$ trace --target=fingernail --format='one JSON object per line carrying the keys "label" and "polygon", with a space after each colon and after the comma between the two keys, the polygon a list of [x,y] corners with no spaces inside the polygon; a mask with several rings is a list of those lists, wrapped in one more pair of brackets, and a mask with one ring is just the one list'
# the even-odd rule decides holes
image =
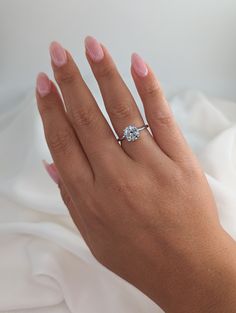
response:
{"label": "fingernail", "polygon": [[87,36],[85,39],[85,46],[86,50],[90,57],[94,62],[98,62],[102,60],[104,56],[104,53],[102,48],[99,42],[94,38],[90,36]]}
{"label": "fingernail", "polygon": [[49,51],[50,51],[51,58],[54,64],[58,67],[60,67],[66,64],[67,60],[67,55],[65,49],[57,42],[52,42],[50,45]]}
{"label": "fingernail", "polygon": [[54,163],[49,164],[47,161],[43,160],[42,162],[43,162],[45,168],[49,175],[56,184],[60,183],[59,182],[59,178],[56,167],[55,167]]}
{"label": "fingernail", "polygon": [[144,61],[137,53],[133,53],[131,59],[131,63],[133,68],[138,76],[143,77],[147,76],[148,72],[148,69]]}
{"label": "fingernail", "polygon": [[36,86],[37,90],[41,97],[43,97],[49,94],[51,90],[51,83],[48,77],[45,73],[39,73],[37,77],[36,84]]}

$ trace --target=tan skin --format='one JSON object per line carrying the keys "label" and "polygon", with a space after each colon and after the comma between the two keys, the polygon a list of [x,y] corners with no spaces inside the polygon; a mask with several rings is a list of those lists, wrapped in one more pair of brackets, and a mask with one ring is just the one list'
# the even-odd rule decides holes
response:
{"label": "tan skin", "polygon": [[[93,96],[84,81],[70,53],[66,51],[67,62],[61,66],[52,63],[55,78],[62,93],[61,98],[56,87],[51,81],[49,93],[43,96],[36,92],[39,111],[44,125],[45,136],[60,178],[59,185],[62,197],[75,223],[95,258],[112,271],[134,285],[159,305],[166,312],[173,313],[236,312],[236,252],[234,240],[225,232],[220,224],[214,199],[204,174],[178,127],[158,82],[148,64],[148,74],[144,77],[140,77],[131,66],[131,73],[145,109],[146,117],[152,133],[147,130],[142,131],[140,139],[131,143],[124,141],[120,145],[104,117],[101,113]],[[107,49],[102,45],[104,57],[101,61],[95,61],[86,53],[87,58],[100,89],[107,112],[118,136],[122,136],[122,131],[128,124],[142,125],[143,121],[133,97],[121,77]]]}

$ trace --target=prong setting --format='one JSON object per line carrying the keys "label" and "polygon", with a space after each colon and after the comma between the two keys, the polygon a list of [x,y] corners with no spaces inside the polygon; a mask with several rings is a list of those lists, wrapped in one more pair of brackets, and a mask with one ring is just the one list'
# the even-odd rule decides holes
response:
{"label": "prong setting", "polygon": [[138,139],[139,139],[140,135],[139,129],[135,126],[134,125],[130,125],[124,129],[124,136],[128,142],[135,141]]}
{"label": "prong setting", "polygon": [[121,142],[122,141],[125,139],[129,142],[133,142],[139,139],[140,137],[140,131],[144,130],[144,129],[148,128],[148,125],[144,125],[140,127],[137,127],[133,125],[128,125],[123,131],[123,137],[116,139]]}

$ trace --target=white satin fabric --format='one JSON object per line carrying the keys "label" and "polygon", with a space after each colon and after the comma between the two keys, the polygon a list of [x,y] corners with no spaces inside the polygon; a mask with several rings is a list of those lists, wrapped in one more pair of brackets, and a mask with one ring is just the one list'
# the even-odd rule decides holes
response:
{"label": "white satin fabric", "polygon": [[[0,116],[0,262],[0,312],[35,313],[112,313],[154,313],[163,312],[155,304],[135,288],[102,266],[94,259],[74,225],[60,197],[57,186],[52,182],[43,168],[41,160],[46,159],[50,162],[50,155],[45,142],[41,122],[34,99],[33,92],[23,101]],[[218,99],[209,99],[199,92],[190,91],[176,96],[171,100],[171,105],[177,119],[189,143],[198,157],[206,173],[217,202],[220,217],[223,227],[236,239],[236,104]]]}

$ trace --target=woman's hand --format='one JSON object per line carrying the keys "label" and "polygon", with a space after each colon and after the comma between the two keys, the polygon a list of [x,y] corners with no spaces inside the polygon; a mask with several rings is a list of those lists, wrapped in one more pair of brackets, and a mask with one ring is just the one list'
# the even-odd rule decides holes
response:
{"label": "woman's hand", "polygon": [[[62,98],[54,84],[43,74],[39,74],[37,82],[37,98],[39,111],[43,122],[46,139],[59,176],[59,185],[63,199],[74,221],[94,256],[105,266],[138,288],[160,305],[167,312],[224,312],[215,310],[236,295],[229,287],[235,286],[236,278],[234,242],[223,230],[220,225],[214,200],[206,179],[197,161],[180,132],[159,84],[149,66],[135,53],[132,57],[131,73],[144,106],[146,115],[152,134],[146,129],[140,132],[140,138],[133,142],[123,141],[119,144],[80,73],[70,54],[57,43],[52,43],[50,50],[54,75],[62,94]],[[124,128],[129,125],[143,126],[144,122],[130,92],[121,77],[113,61],[106,48],[91,37],[86,37],[86,55],[102,94],[107,112],[118,136],[122,137]],[[52,166],[48,166],[55,178],[56,173]]]}

